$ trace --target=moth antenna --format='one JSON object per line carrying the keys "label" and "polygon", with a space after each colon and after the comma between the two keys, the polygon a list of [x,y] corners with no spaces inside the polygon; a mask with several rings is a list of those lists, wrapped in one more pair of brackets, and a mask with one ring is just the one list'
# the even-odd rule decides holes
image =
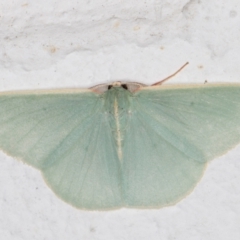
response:
{"label": "moth antenna", "polygon": [[183,66],[174,73],[166,78],[162,80],[151,85],[151,86],[155,86],[163,84],[163,83],[173,77],[177,74],[185,67],[190,63],[188,62],[186,62]]}

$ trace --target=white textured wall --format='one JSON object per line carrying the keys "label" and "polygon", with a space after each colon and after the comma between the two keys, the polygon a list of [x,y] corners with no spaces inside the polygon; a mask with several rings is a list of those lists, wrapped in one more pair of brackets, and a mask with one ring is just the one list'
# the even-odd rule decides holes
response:
{"label": "white textured wall", "polygon": [[[37,1],[23,0],[0,0],[0,91],[26,89],[77,87],[86,87],[106,82],[126,79],[150,84],[160,80],[172,73],[187,61],[191,64],[176,77],[172,79],[171,83],[179,82],[203,83],[206,79],[209,83],[218,82],[240,82],[240,0],[127,0],[70,0],[41,0]],[[75,209],[56,197],[46,185],[38,171],[0,152],[0,238],[4,240],[50,240],[54,239],[63,240],[69,239],[73,240],[92,239],[106,240],[110,239],[165,240],[227,240],[240,240],[240,145],[227,154],[211,162],[201,182],[189,196],[174,206],[156,210],[136,210],[126,209],[104,212],[88,212]]]}

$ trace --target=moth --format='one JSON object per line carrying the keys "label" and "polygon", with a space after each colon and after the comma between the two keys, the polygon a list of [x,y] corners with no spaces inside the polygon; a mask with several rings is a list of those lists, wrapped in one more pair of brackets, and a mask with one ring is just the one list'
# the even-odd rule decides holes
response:
{"label": "moth", "polygon": [[[158,208],[176,203],[192,191],[201,178],[209,161],[225,153],[240,142],[240,84],[162,85],[168,78],[149,86],[140,83],[118,82],[100,85],[87,89],[74,89],[8,92],[0,93],[0,148],[6,153],[40,170],[44,179],[48,185],[61,199],[79,209],[96,210],[114,209],[123,207],[132,208]],[[182,68],[169,77],[174,76]]]}

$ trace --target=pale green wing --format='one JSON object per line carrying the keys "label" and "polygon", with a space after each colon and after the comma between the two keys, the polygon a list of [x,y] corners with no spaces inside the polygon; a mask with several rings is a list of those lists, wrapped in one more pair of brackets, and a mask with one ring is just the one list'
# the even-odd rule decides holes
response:
{"label": "pale green wing", "polygon": [[132,207],[159,207],[175,203],[189,193],[194,187],[201,177],[207,161],[221,155],[236,145],[240,142],[240,85],[224,86],[218,85],[214,86],[193,87],[166,87],[146,88],[136,93],[132,101],[131,117],[123,145],[123,159],[124,183],[123,188],[127,206]]}
{"label": "pale green wing", "polygon": [[64,200],[79,208],[96,209],[102,209],[115,208],[121,205],[121,196],[119,163],[114,145],[114,141],[109,124],[106,120],[103,111],[103,103],[99,95],[91,92],[80,92],[82,93],[68,94],[59,93],[57,94],[4,94],[0,95],[0,148],[9,154],[41,170],[45,179],[54,192]]}

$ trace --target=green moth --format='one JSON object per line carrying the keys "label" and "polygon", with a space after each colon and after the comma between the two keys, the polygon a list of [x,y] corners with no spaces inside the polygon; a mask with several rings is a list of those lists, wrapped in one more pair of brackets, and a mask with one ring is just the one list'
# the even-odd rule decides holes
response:
{"label": "green moth", "polygon": [[83,90],[67,90],[12,92],[0,94],[0,148],[5,152],[40,170],[49,187],[63,200],[80,209],[97,210],[113,209],[122,207],[135,208],[157,208],[176,203],[192,191],[202,176],[208,161],[213,159],[225,153],[240,142],[240,85],[234,84],[223,85],[219,84],[191,85],[160,85],[160,82],[149,87],[139,83],[116,82],[111,84],[105,84]]}

